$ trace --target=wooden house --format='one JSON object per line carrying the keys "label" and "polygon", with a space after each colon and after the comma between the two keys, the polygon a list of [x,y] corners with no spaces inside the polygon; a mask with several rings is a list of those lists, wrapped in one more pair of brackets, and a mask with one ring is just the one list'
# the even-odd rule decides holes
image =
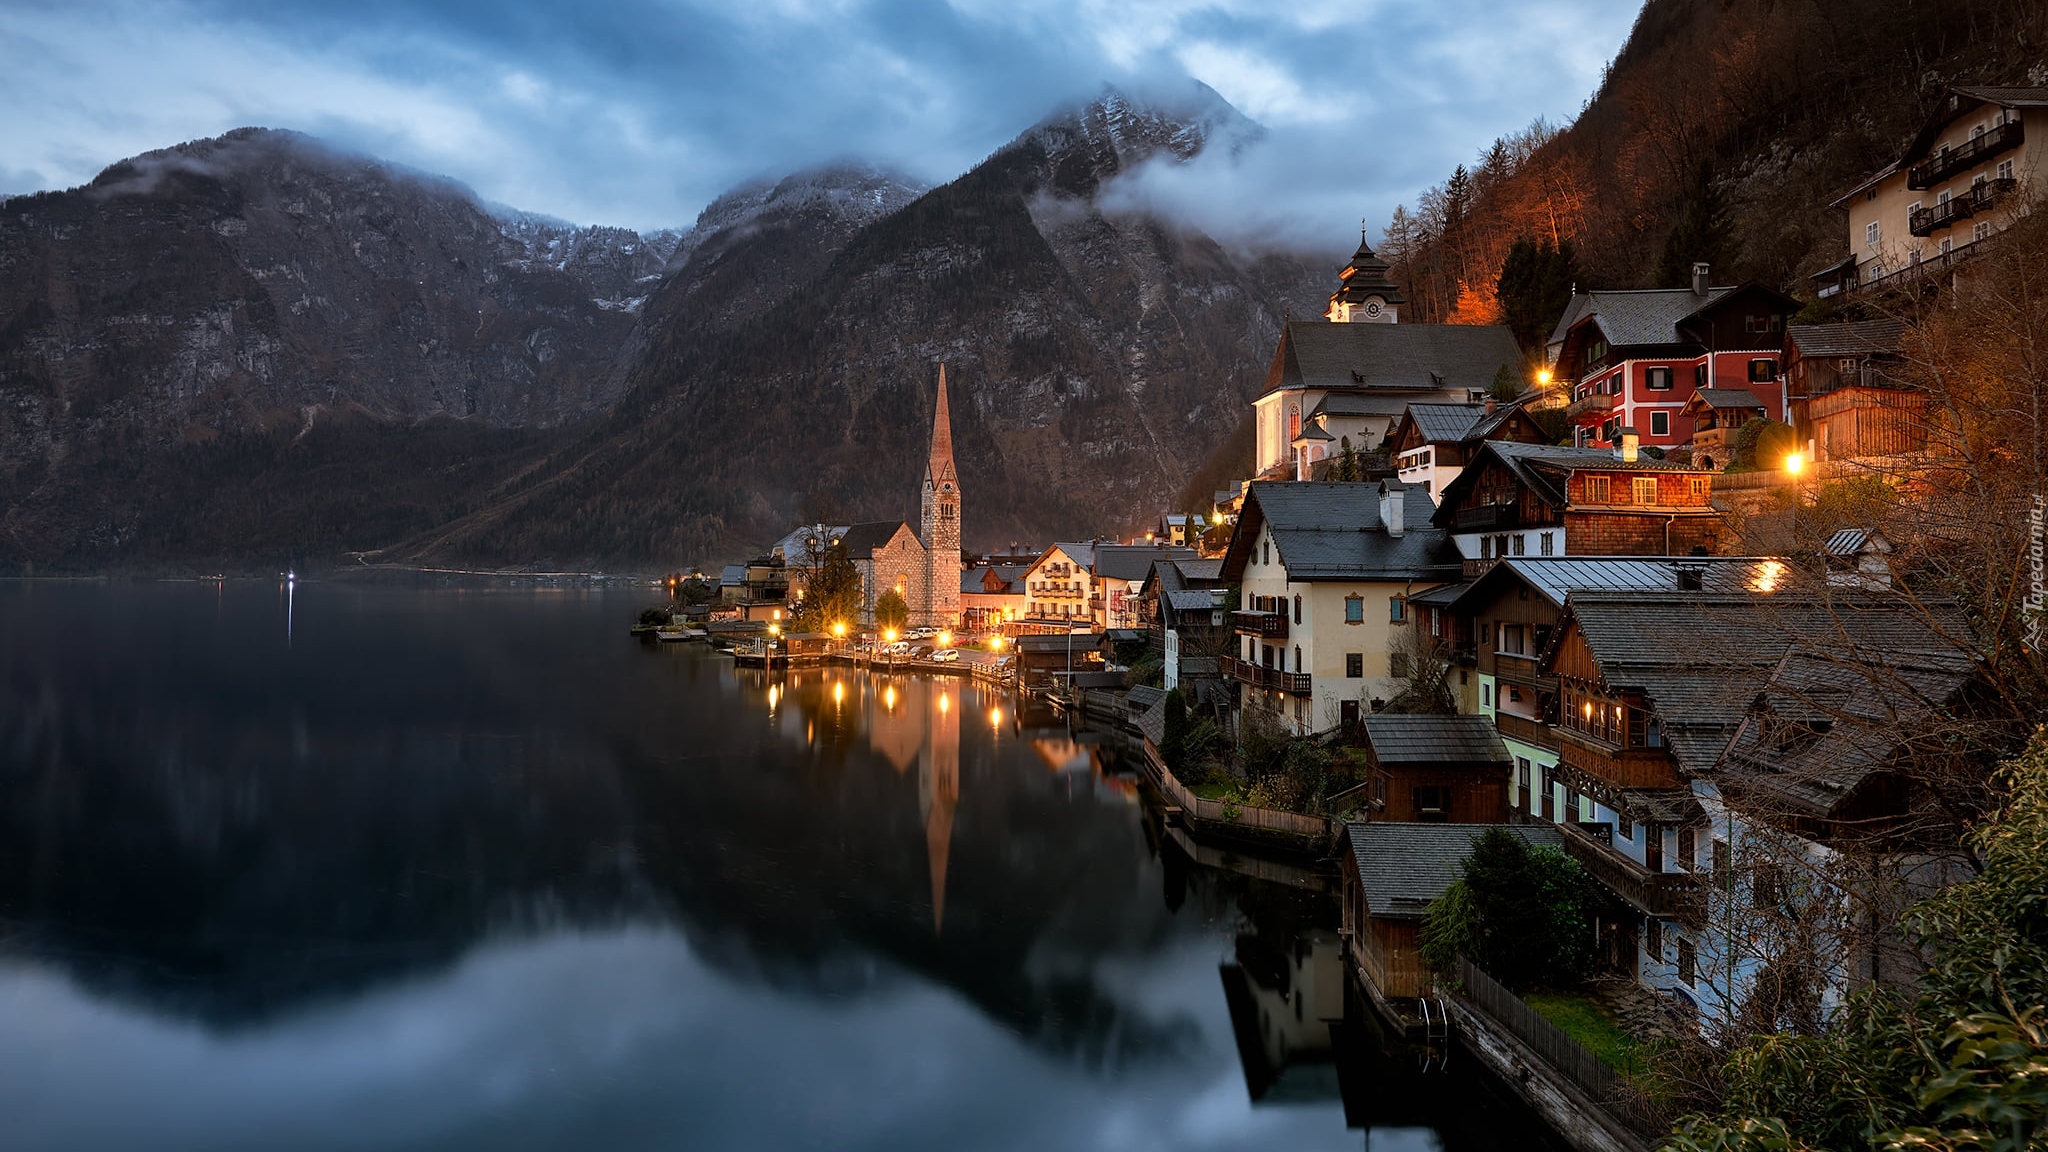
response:
{"label": "wooden house", "polygon": [[1692,465],[1708,470],[1725,469],[1733,460],[1739,430],[1751,420],[1765,418],[1767,409],[1750,390],[1735,388],[1699,389],[1682,407],[1681,412],[1693,429],[1689,444]]}
{"label": "wooden house", "polygon": [[1509,440],[1525,443],[1544,443],[1549,439],[1526,410],[1516,403],[1504,404],[1489,400],[1482,403],[1460,404],[1411,403],[1386,438],[1387,452],[1395,464],[1397,478],[1411,491],[1420,490],[1433,503],[1472,457],[1478,444],[1490,440]]}
{"label": "wooden house", "polygon": [[1348,822],[1339,847],[1342,893],[1342,920],[1351,956],[1380,1000],[1410,1000],[1428,993],[1432,978],[1419,953],[1419,931],[1429,904],[1457,879],[1477,837],[1491,828],[1502,827],[1531,846],[1559,846],[1561,833],[1551,826],[1381,822]]}
{"label": "wooden house", "polygon": [[1511,762],[1505,746],[1487,717],[1377,713],[1362,719],[1370,765],[1365,807],[1375,821],[1471,824],[1505,823],[1509,818],[1508,787]]}
{"label": "wooden house", "polygon": [[1823,325],[1793,325],[1788,332],[1786,351],[1791,398],[1791,418],[1801,442],[1808,445],[1816,461],[1898,455],[1923,450],[1927,445],[1931,412],[1928,394],[1900,378],[1905,324],[1894,319]]}

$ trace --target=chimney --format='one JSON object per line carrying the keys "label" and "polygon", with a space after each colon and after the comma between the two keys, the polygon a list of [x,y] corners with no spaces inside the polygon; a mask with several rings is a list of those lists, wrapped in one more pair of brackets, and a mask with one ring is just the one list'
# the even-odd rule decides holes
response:
{"label": "chimney", "polygon": [[1703,262],[1697,262],[1692,265],[1691,287],[1694,295],[1703,297],[1709,294],[1710,264]]}
{"label": "chimney", "polygon": [[1404,520],[1405,491],[1398,482],[1390,479],[1382,482],[1380,516],[1388,536],[1397,538],[1402,537],[1405,531]]}
{"label": "chimney", "polygon": [[1498,405],[1496,400],[1490,398],[1485,401],[1484,408],[1484,412],[1486,416],[1491,416],[1495,414]]}
{"label": "chimney", "polygon": [[1634,427],[1626,427],[1620,430],[1619,444],[1616,450],[1616,458],[1625,463],[1636,463],[1639,458],[1639,433]]}

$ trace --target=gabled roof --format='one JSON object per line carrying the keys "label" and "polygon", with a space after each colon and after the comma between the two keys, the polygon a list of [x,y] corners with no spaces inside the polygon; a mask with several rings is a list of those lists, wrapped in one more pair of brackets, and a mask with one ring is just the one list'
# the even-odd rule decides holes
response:
{"label": "gabled roof", "polygon": [[1163,597],[1175,612],[1205,611],[1223,606],[1226,590],[1219,588],[1201,588],[1176,590],[1165,593]]}
{"label": "gabled roof", "polygon": [[906,521],[892,521],[870,522],[849,525],[840,539],[850,560],[871,559],[873,551],[890,543],[900,531],[909,530]]}
{"label": "gabled roof", "polygon": [[[1022,592],[1013,585],[1030,571],[1031,564],[983,564],[963,569],[961,579],[962,594],[1015,594]],[[986,577],[991,571],[1004,585],[998,592],[991,593],[986,586]]]}
{"label": "gabled roof", "polygon": [[1477,715],[1421,715],[1377,713],[1367,716],[1363,723],[1372,751],[1381,764],[1507,764],[1511,758],[1491,718]]}
{"label": "gabled roof", "polygon": [[1316,422],[1312,420],[1303,424],[1301,431],[1295,438],[1295,442],[1308,441],[1332,441],[1337,438]]}
{"label": "gabled roof", "polygon": [[1121,545],[1103,544],[1095,546],[1091,571],[1099,578],[1117,579],[1132,583],[1141,583],[1147,576],[1156,561],[1196,560],[1200,554],[1192,548],[1154,545]]}
{"label": "gabled roof", "polygon": [[1826,324],[1796,324],[1787,326],[1789,343],[1803,356],[1825,357],[1897,354],[1902,347],[1907,326],[1904,321],[1892,319],[1873,320]]}
{"label": "gabled roof", "polygon": [[1441,527],[1455,523],[1455,506],[1462,491],[1479,481],[1488,453],[1501,462],[1522,483],[1546,503],[1560,508],[1567,504],[1567,482],[1570,474],[1577,471],[1625,472],[1679,472],[1710,476],[1713,472],[1642,455],[1634,462],[1623,462],[1610,449],[1520,443],[1509,441],[1484,441],[1466,467],[1444,489],[1431,521]]}
{"label": "gabled roof", "polygon": [[1559,608],[1571,593],[1603,591],[1679,592],[1687,572],[1698,578],[1699,590],[1715,592],[1763,591],[1780,587],[1790,570],[1785,561],[1768,557],[1689,557],[1582,556],[1576,557],[1514,557],[1502,559],[1466,588],[1466,593],[1458,598],[1469,610],[1492,599],[1514,583],[1524,584]]}
{"label": "gabled roof", "polygon": [[1882,534],[1859,528],[1845,528],[1833,533],[1823,546],[1824,553],[1839,557],[1857,556],[1866,552],[1884,554],[1893,551],[1890,542]]}
{"label": "gabled roof", "polygon": [[1488,417],[1487,406],[1482,403],[1452,404],[1426,403],[1411,403],[1406,410],[1406,418],[1414,423],[1427,443],[1454,443],[1463,441],[1472,431],[1474,426]]}
{"label": "gabled roof", "polygon": [[1616,346],[1661,345],[1684,342],[1677,332],[1677,324],[1715,305],[1741,289],[1740,285],[1710,287],[1703,298],[1688,288],[1590,291],[1576,293],[1555,327],[1548,343],[1560,344],[1571,329],[1588,318],[1594,319],[1609,343]]}
{"label": "gabled roof", "polygon": [[1055,548],[1067,556],[1072,562],[1093,572],[1095,564],[1095,552],[1097,545],[1095,541],[1079,541],[1077,542],[1056,542],[1034,562],[1034,568],[1045,562]]}
{"label": "gabled roof", "polygon": [[1764,410],[1764,406],[1749,389],[1709,388],[1697,390],[1687,402],[1685,407],[1689,407],[1695,402],[1716,410]]}
{"label": "gabled roof", "polygon": [[1432,582],[1456,578],[1462,566],[1446,531],[1425,526],[1409,526],[1401,537],[1388,534],[1379,514],[1382,483],[1311,482],[1253,482],[1222,567],[1227,579],[1241,577],[1253,542],[1264,528],[1271,529],[1278,557],[1292,581],[1426,580]]}
{"label": "gabled roof", "polygon": [[1983,104],[2007,107],[2048,107],[2048,88],[2028,86],[1951,86],[1940,103],[1903,150],[1898,166],[1908,165],[1929,153],[1935,141],[1946,127],[1967,112]]}
{"label": "gabled roof", "polygon": [[1501,367],[1518,365],[1522,354],[1506,326],[1354,323],[1292,321],[1285,325],[1263,393],[1282,388],[1298,388],[1425,393],[1488,388]]}
{"label": "gabled roof", "polygon": [[[1970,659],[1923,617],[1897,601],[1853,596],[1822,598],[1810,591],[1773,596],[1750,593],[1574,592],[1540,660],[1541,674],[1553,674],[1555,657],[1570,633],[1581,637],[1609,689],[1642,692],[1656,712],[1666,741],[1683,771],[1696,774],[1713,768],[1774,668],[1792,651],[1818,650],[1842,668],[1857,669],[1866,685],[1898,668],[1966,669]],[[1968,638],[1967,626],[1958,614],[1936,605],[1943,629],[1952,637]],[[1655,642],[1681,620],[1690,642],[1680,646]]]}
{"label": "gabled roof", "polygon": [[1344,834],[1357,867],[1370,916],[1388,918],[1420,918],[1429,904],[1457,879],[1476,839],[1496,827],[1534,847],[1563,847],[1562,833],[1552,824],[1500,825],[1381,822],[1347,822]]}
{"label": "gabled roof", "polygon": [[720,583],[721,587],[743,586],[746,581],[746,565],[740,564],[723,565],[721,570]]}

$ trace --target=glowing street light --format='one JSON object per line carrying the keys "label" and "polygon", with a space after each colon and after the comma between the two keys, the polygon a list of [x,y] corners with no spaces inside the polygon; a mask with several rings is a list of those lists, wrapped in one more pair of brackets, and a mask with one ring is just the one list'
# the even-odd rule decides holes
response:
{"label": "glowing street light", "polygon": [[1552,382],[1553,376],[1552,370],[1547,367],[1538,370],[1536,374],[1537,383],[1541,386],[1547,386]]}
{"label": "glowing street light", "polygon": [[886,643],[894,643],[897,639],[897,630],[892,627],[884,629],[883,636]]}
{"label": "glowing street light", "polygon": [[1785,468],[1788,473],[1796,477],[1802,472],[1805,462],[1803,456],[1798,453],[1793,453],[1785,459]]}
{"label": "glowing street light", "polygon": [[991,651],[999,651],[1004,647],[1005,639],[999,632],[991,635],[988,640],[988,645]]}
{"label": "glowing street light", "polygon": [[844,638],[848,629],[844,622],[837,622],[832,625],[831,629],[833,634],[837,638]]}
{"label": "glowing street light", "polygon": [[941,630],[937,637],[937,641],[940,648],[950,648],[953,644],[953,634],[948,630]]}

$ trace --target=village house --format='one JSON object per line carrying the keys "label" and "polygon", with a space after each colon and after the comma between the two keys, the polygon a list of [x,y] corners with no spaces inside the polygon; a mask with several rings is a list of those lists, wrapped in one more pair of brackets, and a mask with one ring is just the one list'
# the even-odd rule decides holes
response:
{"label": "village house", "polygon": [[1025,593],[1025,578],[1032,565],[1029,561],[1006,563],[1000,560],[986,560],[968,564],[961,573],[961,630],[969,632],[997,632],[1028,613],[1028,599]]}
{"label": "village house", "polygon": [[1813,459],[1822,461],[1899,455],[1919,451],[1927,446],[1931,413],[1928,393],[1900,379],[1906,324],[1900,320],[1881,319],[1824,325],[1792,325],[1788,330],[1786,356],[1791,398],[1791,419],[1798,437]]}
{"label": "village house", "polygon": [[[1418,950],[1420,927],[1429,904],[1456,882],[1478,836],[1499,825],[1371,821],[1347,823],[1339,846],[1342,922],[1352,959],[1369,979],[1362,984],[1369,993],[1389,1001],[1410,1001],[1429,992],[1433,979]],[[1505,829],[1531,847],[1560,847],[1564,837],[1552,826],[1510,825]]]}
{"label": "village house", "polygon": [[1095,591],[1101,601],[1094,615],[1094,626],[1103,629],[1128,629],[1145,627],[1140,604],[1140,590],[1158,561],[1195,563],[1201,559],[1196,549],[1182,547],[1101,544],[1094,548],[1093,578]]}
{"label": "village house", "polygon": [[1709,470],[1725,470],[1733,461],[1739,431],[1748,420],[1766,418],[1766,407],[1748,389],[1710,388],[1696,391],[1681,408],[1681,415],[1693,432],[1688,443],[1691,464]]}
{"label": "village house", "polygon": [[[1558,683],[1558,784],[1563,788],[1565,847],[1615,899],[1596,919],[1599,961],[1607,970],[1638,981],[1713,1020],[1726,1019],[1768,958],[1712,912],[1733,884],[1735,861],[1768,844],[1783,862],[1812,862],[1814,848],[1847,831],[1866,836],[1907,819],[1919,806],[1888,747],[1872,740],[1901,717],[1951,703],[1972,675],[1971,664],[1924,619],[1887,602],[1741,593],[1574,592],[1537,667]],[[1677,619],[1689,620],[1691,640],[1681,647],[1644,643]],[[1761,735],[1763,753],[1726,759],[1746,728]],[[1797,758],[1822,745],[1816,764],[1804,765]],[[1914,844],[1915,866],[1929,846]]]}
{"label": "village house", "polygon": [[1392,458],[1398,479],[1411,492],[1419,491],[1435,504],[1443,490],[1469,462],[1481,441],[1508,440],[1526,443],[1546,443],[1549,439],[1528,412],[1517,404],[1502,404],[1489,400],[1482,403],[1454,404],[1417,403],[1409,405],[1386,438],[1387,454]]}
{"label": "village house", "polygon": [[1223,561],[1221,557],[1189,560],[1155,559],[1147,576],[1135,595],[1139,625],[1150,633],[1149,641],[1154,649],[1163,649],[1165,632],[1176,632],[1183,651],[1230,650],[1231,625],[1226,585],[1221,576]]}
{"label": "village house", "polygon": [[1447,486],[1430,522],[1452,534],[1469,575],[1476,575],[1501,558],[1526,556],[1623,555],[1669,555],[1714,550],[1719,541],[1720,514],[1711,504],[1712,473],[1639,454],[1630,431],[1615,450],[1492,441],[1481,443],[1471,462]]}
{"label": "village house", "polygon": [[1936,109],[1895,160],[1848,190],[1832,204],[1847,211],[1849,255],[1814,276],[1822,298],[1948,267],[1976,243],[1995,236],[2017,218],[2048,174],[2048,87],[1955,86],[1945,92]]}
{"label": "village house", "polygon": [[1032,564],[1022,578],[1025,597],[1025,610],[1012,629],[1017,633],[1060,632],[1091,627],[1098,595],[1093,576],[1095,542],[1066,542],[1052,544]]}
{"label": "village house", "polygon": [[1456,578],[1459,560],[1443,529],[1407,524],[1404,491],[1395,480],[1378,484],[1261,482],[1252,483],[1223,564],[1222,579],[1241,586],[1241,600],[1232,616],[1240,647],[1223,669],[1240,683],[1240,708],[1266,708],[1297,735],[1323,731],[1352,720],[1401,692],[1408,674],[1406,597]]}
{"label": "village house", "polygon": [[1785,324],[1802,307],[1798,301],[1761,285],[1710,287],[1710,267],[1700,263],[1693,268],[1691,288],[1576,292],[1549,338],[1547,355],[1556,379],[1571,382],[1573,400],[1564,412],[1579,446],[1609,446],[1619,443],[1623,429],[1635,429],[1640,444],[1666,449],[1685,445],[1693,432],[1682,410],[1695,391],[1712,388],[1745,388],[1764,404],[1768,417],[1784,420],[1787,400],[1780,370]]}
{"label": "village house", "polygon": [[1370,769],[1359,807],[1376,821],[1488,824],[1507,823],[1509,816],[1508,794],[1511,760],[1507,749],[1488,717],[1468,715],[1372,714],[1361,719]]}

